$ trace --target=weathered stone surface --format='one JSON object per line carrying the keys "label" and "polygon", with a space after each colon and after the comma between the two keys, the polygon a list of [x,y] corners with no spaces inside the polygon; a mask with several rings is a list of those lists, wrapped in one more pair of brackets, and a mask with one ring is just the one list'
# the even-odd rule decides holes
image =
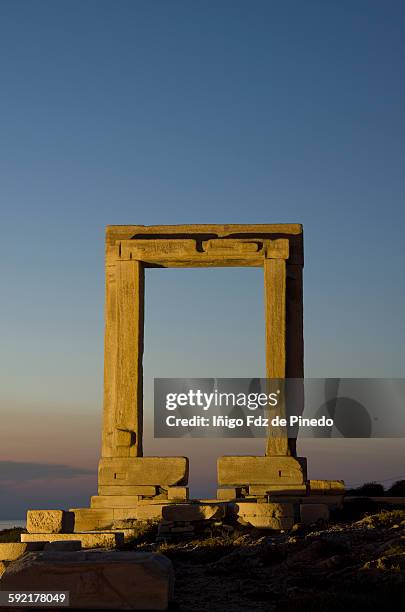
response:
{"label": "weathered stone surface", "polygon": [[99,496],[115,496],[119,495],[128,496],[155,496],[158,492],[158,487],[149,485],[100,485],[98,489]]}
{"label": "weathered stone surface", "polygon": [[268,529],[283,530],[292,528],[294,521],[294,509],[292,504],[284,503],[266,503],[260,504],[249,502],[239,502],[233,505],[233,512],[245,522],[257,528]]}
{"label": "weathered stone surface", "polygon": [[[83,549],[88,548],[114,548],[123,544],[124,542],[124,537],[121,532],[105,531],[94,532],[63,534],[56,534],[52,533],[48,534],[41,534],[43,540],[50,542],[61,541],[80,541]],[[34,542],[39,539],[39,535],[33,534],[21,534],[21,542]]]}
{"label": "weathered stone surface", "polygon": [[132,508],[136,507],[138,503],[141,498],[139,495],[112,495],[104,496],[98,495],[100,496],[91,496],[91,508],[99,509],[108,508]]}
{"label": "weathered stone surface", "polygon": [[187,487],[168,487],[167,491],[167,495],[169,500],[188,500],[189,498],[189,488]]}
{"label": "weathered stone surface", "polygon": [[135,528],[137,525],[137,519],[135,518],[129,518],[131,519],[123,518],[125,519],[120,519],[114,520],[113,525],[113,530],[117,530],[130,529]]}
{"label": "weathered stone surface", "polygon": [[150,521],[160,520],[162,517],[162,510],[165,504],[145,504],[139,505],[136,509],[136,516],[137,520],[142,521],[147,521],[152,520]]}
{"label": "weathered stone surface", "polygon": [[246,234],[251,235],[257,234],[258,236],[269,235],[302,235],[303,229],[302,224],[283,224],[200,224],[166,225],[108,225],[106,228],[106,241],[107,245],[111,245],[118,241],[131,239],[135,236],[149,236],[176,235],[195,236],[200,239],[208,235],[213,235],[222,238]]}
{"label": "weathered stone surface", "polygon": [[231,509],[238,514],[245,515],[264,515],[276,517],[294,517],[294,511],[293,504],[289,503],[281,503],[273,502],[275,503],[258,504],[253,501],[251,502],[241,502],[239,501],[231,505]]}
{"label": "weathered stone surface", "polygon": [[101,459],[99,466],[99,485],[136,485],[171,486],[187,484],[188,476],[188,459],[185,457],[132,457],[119,459],[108,458]]}
{"label": "weathered stone surface", "polygon": [[80,532],[83,531],[88,531],[100,529],[108,529],[112,527],[114,516],[114,511],[111,509],[72,508],[71,511],[74,515],[74,531]]}
{"label": "weathered stone surface", "polygon": [[126,551],[103,552],[97,551],[89,552],[82,551],[49,555],[38,553],[30,554],[21,559],[10,564],[3,575],[1,585],[2,590],[63,591],[70,591],[70,607],[78,609],[105,609],[166,610],[173,590],[174,574],[171,561],[161,554]]}
{"label": "weathered stone surface", "polygon": [[[119,457],[140,457],[142,453],[143,420],[142,399],[142,362],[144,323],[144,267],[141,261],[119,261],[115,268],[116,292],[116,334],[115,365],[113,372],[115,384],[114,402],[111,408],[114,412],[113,434],[112,438],[115,451],[119,451]],[[129,483],[122,484],[156,484],[154,483]],[[105,372],[106,379],[109,373]],[[108,482],[104,484],[113,484]]]}
{"label": "weathered stone surface", "polygon": [[131,520],[136,519],[137,515],[137,511],[135,507],[133,508],[117,508],[113,509],[114,521],[119,520]]}
{"label": "weathered stone surface", "polygon": [[232,500],[240,498],[242,494],[242,490],[241,487],[235,487],[231,488],[218,488],[217,491],[217,496],[218,500]]}
{"label": "weathered stone surface", "polygon": [[315,495],[317,494],[328,495],[336,494],[341,495],[345,493],[345,485],[343,480],[315,480],[311,479],[308,482],[310,494]]}
{"label": "weathered stone surface", "polygon": [[270,494],[273,495],[289,496],[290,495],[294,496],[305,495],[307,490],[305,483],[301,485],[249,485],[249,495],[256,496],[261,496]]}
{"label": "weathered stone surface", "polygon": [[178,501],[174,500],[170,500],[159,495],[153,498],[144,498],[140,500],[139,499],[138,506],[147,505],[151,505],[155,504],[160,505],[174,504],[179,503]]}
{"label": "weathered stone surface", "polygon": [[318,504],[313,503],[309,504],[300,504],[300,510],[301,522],[305,524],[311,524],[319,520],[329,520],[329,510],[328,505],[324,504]]}
{"label": "weathered stone surface", "polygon": [[224,456],[218,458],[217,466],[218,476],[218,482],[220,486],[225,486],[262,485],[266,484],[273,485],[287,485],[304,484],[306,480],[306,459],[287,456],[273,456],[269,457],[259,456]]}
{"label": "weathered stone surface", "polygon": [[47,542],[43,541],[32,543],[13,542],[7,543],[0,543],[0,561],[13,561],[17,559],[23,555],[27,552],[38,551],[43,549],[46,543]]}
{"label": "weathered stone surface", "polygon": [[208,520],[213,519],[219,519],[223,517],[225,513],[225,508],[223,505],[207,504],[180,504],[178,505],[168,505],[162,508],[162,516],[164,520],[177,522],[178,521],[183,521],[187,522]]}
{"label": "weathered stone surface", "polygon": [[29,533],[66,533],[73,530],[74,520],[72,513],[61,510],[28,510],[26,528]]}

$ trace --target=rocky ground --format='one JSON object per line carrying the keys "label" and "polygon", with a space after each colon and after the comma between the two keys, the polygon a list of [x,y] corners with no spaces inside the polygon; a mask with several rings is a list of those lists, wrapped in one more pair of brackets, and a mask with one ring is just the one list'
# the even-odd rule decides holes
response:
{"label": "rocky ground", "polygon": [[156,541],[156,526],[152,525],[139,533],[139,537],[126,547],[135,550],[154,550],[162,552],[172,560],[176,573],[175,599],[170,608],[172,612],[242,611],[259,610],[289,612],[323,612],[371,610],[381,610],[388,606],[403,610],[405,598],[405,510],[372,508],[365,512],[364,503],[350,504],[350,511],[337,513],[329,525],[321,524],[305,527],[297,525],[289,533],[268,533],[237,525],[213,524],[208,528],[202,524],[192,539],[184,540],[179,536],[177,540]]}
{"label": "rocky ground", "polygon": [[[235,526],[218,526],[211,529],[212,533],[201,533],[201,537],[185,542],[169,542],[151,546],[172,558],[176,572],[176,589],[172,612],[243,611],[257,610],[293,612],[381,610],[389,604],[403,610],[405,598],[405,510],[384,510],[364,515],[360,504],[358,508],[352,507],[350,519],[341,512],[331,524],[304,528],[297,526],[292,532],[277,534],[254,532]],[[149,545],[139,543],[139,549]],[[354,513],[364,518],[353,518]]]}

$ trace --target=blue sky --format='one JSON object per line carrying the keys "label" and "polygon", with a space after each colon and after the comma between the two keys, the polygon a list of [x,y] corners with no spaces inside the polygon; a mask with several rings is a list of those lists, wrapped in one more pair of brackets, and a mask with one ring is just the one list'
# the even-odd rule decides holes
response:
{"label": "blue sky", "polygon": [[[95,467],[97,461],[102,393],[103,309],[103,230],[106,224],[241,223],[301,222],[305,233],[305,338],[306,376],[403,376],[405,331],[404,210],[405,4],[392,1],[181,2],[0,0],[0,161],[1,253],[0,374],[1,404],[0,459]],[[153,376],[262,375],[264,367],[262,285],[261,270],[156,270],[147,272],[145,381],[147,394]],[[76,447],[61,435],[63,419],[71,436],[75,424],[87,422],[91,451]],[[395,475],[405,451],[391,452],[378,477]],[[57,442],[47,449],[35,424],[39,416]],[[372,476],[370,462],[376,451],[371,446],[356,480]],[[352,475],[349,463],[342,478]]]}

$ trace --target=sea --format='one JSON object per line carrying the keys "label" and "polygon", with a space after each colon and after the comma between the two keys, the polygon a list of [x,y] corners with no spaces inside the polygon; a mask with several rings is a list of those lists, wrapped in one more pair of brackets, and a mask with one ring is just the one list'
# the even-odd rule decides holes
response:
{"label": "sea", "polygon": [[10,529],[14,527],[20,527],[25,528],[26,524],[26,520],[16,519],[10,519],[8,520],[0,520],[0,531],[7,529]]}

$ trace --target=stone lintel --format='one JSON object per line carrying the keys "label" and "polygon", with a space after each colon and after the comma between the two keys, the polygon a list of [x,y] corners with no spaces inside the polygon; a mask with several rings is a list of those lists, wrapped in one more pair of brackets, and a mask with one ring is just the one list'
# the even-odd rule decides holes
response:
{"label": "stone lintel", "polygon": [[297,263],[294,258],[290,258],[289,239],[240,238],[212,239],[199,242],[195,239],[165,238],[139,239],[123,240],[118,242],[118,249],[110,253],[110,264],[115,261],[138,261],[147,266],[176,267],[209,267],[246,266],[263,267],[265,259],[276,259],[289,260],[293,263]]}
{"label": "stone lintel", "polygon": [[[141,226],[137,225],[117,226],[106,226],[106,266],[113,266],[117,259],[126,258],[139,259],[149,266],[190,267],[204,265],[214,266],[223,265],[263,266],[263,257],[280,257],[280,249],[273,255],[273,250],[269,246],[270,242],[285,242],[288,248],[283,258],[288,258],[290,264],[303,265],[303,231],[301,224],[236,224],[224,225],[193,224],[173,226]],[[167,261],[158,259],[156,248],[160,243],[168,256]],[[177,249],[181,261],[176,263],[171,249]],[[124,252],[127,247],[136,250]],[[261,250],[260,257],[255,256]],[[225,258],[221,263],[221,257]]]}
{"label": "stone lintel", "polygon": [[149,226],[141,225],[108,225],[106,228],[106,244],[114,244],[118,240],[125,240],[149,237],[177,237],[181,238],[194,237],[203,237],[207,239],[216,237],[221,238],[251,235],[265,236],[284,235],[291,236],[302,235],[303,229],[301,224],[187,224],[185,225],[153,225]]}

